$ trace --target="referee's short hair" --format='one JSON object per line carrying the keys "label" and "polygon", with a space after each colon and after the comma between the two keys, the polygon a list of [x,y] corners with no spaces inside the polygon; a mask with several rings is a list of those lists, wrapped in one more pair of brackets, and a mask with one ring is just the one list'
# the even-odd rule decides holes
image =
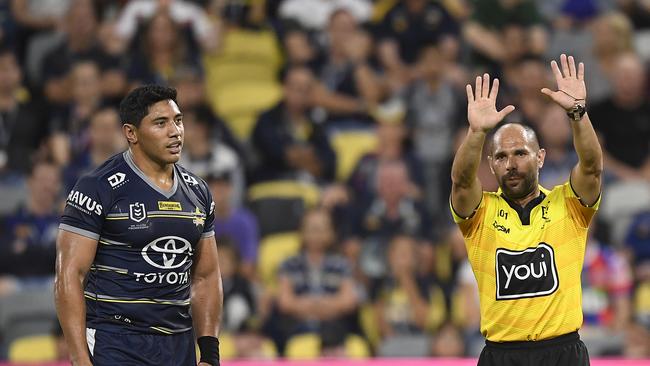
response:
{"label": "referee's short hair", "polygon": [[132,124],[139,127],[142,120],[149,112],[149,107],[158,102],[166,100],[173,100],[177,105],[177,93],[175,89],[170,87],[158,85],[145,85],[132,90],[121,102],[119,106],[119,115],[122,124]]}
{"label": "referee's short hair", "polygon": [[495,138],[499,131],[503,128],[510,125],[518,125],[522,127],[525,133],[529,139],[533,142],[533,146],[539,151],[540,146],[536,131],[532,127],[522,123],[518,122],[501,122],[490,132],[488,140],[488,151],[487,149],[488,156],[492,156],[494,152]]}

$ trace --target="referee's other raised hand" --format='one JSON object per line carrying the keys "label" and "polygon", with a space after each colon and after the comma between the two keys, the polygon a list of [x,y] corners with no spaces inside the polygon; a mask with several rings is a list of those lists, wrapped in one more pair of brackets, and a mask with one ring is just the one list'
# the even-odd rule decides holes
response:
{"label": "referee's other raised hand", "polygon": [[492,129],[510,113],[516,108],[510,104],[498,112],[496,108],[496,103],[499,87],[499,80],[495,77],[490,91],[490,75],[486,73],[482,76],[477,76],[476,81],[475,90],[469,83],[466,87],[468,102],[468,119],[471,131],[480,132],[487,132]]}

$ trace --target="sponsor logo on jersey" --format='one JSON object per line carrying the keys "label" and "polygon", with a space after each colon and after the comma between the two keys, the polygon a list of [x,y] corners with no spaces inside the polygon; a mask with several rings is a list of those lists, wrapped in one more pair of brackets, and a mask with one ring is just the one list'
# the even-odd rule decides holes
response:
{"label": "sponsor logo on jersey", "polygon": [[526,249],[522,251],[514,251],[502,248],[497,249],[496,254],[496,296],[497,300],[501,300],[525,298],[544,296],[554,293],[559,286],[559,281],[555,264],[553,247],[543,242],[536,247]]}
{"label": "sponsor logo on jersey", "polygon": [[173,211],[182,211],[181,203],[179,202],[165,201],[158,201],[158,209],[160,210]]}
{"label": "sponsor logo on jersey", "polygon": [[101,215],[102,213],[103,207],[94,200],[88,196],[83,193],[78,191],[72,190],[69,194],[67,198],[67,203],[71,206],[89,215],[93,213],[97,215]]}
{"label": "sponsor logo on jersey", "polygon": [[181,175],[184,181],[191,185],[198,185],[198,181],[192,176],[187,173],[182,172]]}
{"label": "sponsor logo on jersey", "polygon": [[193,223],[197,226],[203,226],[205,222],[205,215],[197,206],[194,212],[195,217],[193,221]]}
{"label": "sponsor logo on jersey", "polygon": [[508,228],[505,226],[500,224],[496,221],[494,221],[493,224],[494,229],[498,231],[505,232],[503,233],[509,234],[510,232],[510,228]]}
{"label": "sponsor logo on jersey", "polygon": [[154,267],[162,269],[172,269],[180,267],[186,263],[192,254],[192,248],[190,244],[187,240],[177,236],[166,236],[157,239],[149,243],[142,249],[141,253],[146,262]]}
{"label": "sponsor logo on jersey", "polygon": [[139,222],[143,221],[146,217],[146,211],[145,206],[143,203],[135,202],[137,203],[130,204],[129,207],[129,218],[135,222]]}
{"label": "sponsor logo on jersey", "polygon": [[124,182],[126,177],[126,174],[121,172],[117,172],[109,177],[107,179],[112,188],[114,188]]}

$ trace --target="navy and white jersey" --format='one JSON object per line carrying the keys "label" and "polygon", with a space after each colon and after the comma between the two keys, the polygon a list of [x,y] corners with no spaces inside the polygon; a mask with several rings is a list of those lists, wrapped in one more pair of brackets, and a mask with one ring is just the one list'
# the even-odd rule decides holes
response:
{"label": "navy and white jersey", "polygon": [[136,166],[130,152],[126,151],[111,158],[93,172],[81,178],[69,194],[59,228],[98,240],[97,250],[84,289],[87,310],[86,327],[122,333],[138,333],[171,334],[189,331],[192,326],[190,311],[190,274],[195,249],[200,239],[214,235],[214,203],[206,183],[178,165],[174,165],[174,180],[172,189],[167,192],[160,189]]}

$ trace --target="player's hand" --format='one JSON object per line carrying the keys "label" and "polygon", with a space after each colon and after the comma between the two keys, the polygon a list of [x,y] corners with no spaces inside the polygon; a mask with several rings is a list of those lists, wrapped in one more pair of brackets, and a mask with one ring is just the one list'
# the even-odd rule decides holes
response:
{"label": "player's hand", "polygon": [[547,88],[543,88],[541,92],[550,97],[556,103],[566,110],[570,109],[578,102],[586,103],[586,86],[584,80],[584,65],[581,61],[576,69],[575,61],[573,57],[562,54],[560,60],[562,71],[555,60],[551,61],[551,67],[557,83],[558,91],[553,91]]}
{"label": "player's hand", "polygon": [[468,119],[471,131],[480,132],[487,132],[492,129],[510,113],[516,108],[510,104],[500,111],[496,110],[496,102],[499,86],[499,79],[494,79],[492,86],[492,90],[490,91],[490,75],[486,73],[482,77],[477,75],[475,92],[473,92],[471,85],[467,84],[466,88],[468,101]]}

